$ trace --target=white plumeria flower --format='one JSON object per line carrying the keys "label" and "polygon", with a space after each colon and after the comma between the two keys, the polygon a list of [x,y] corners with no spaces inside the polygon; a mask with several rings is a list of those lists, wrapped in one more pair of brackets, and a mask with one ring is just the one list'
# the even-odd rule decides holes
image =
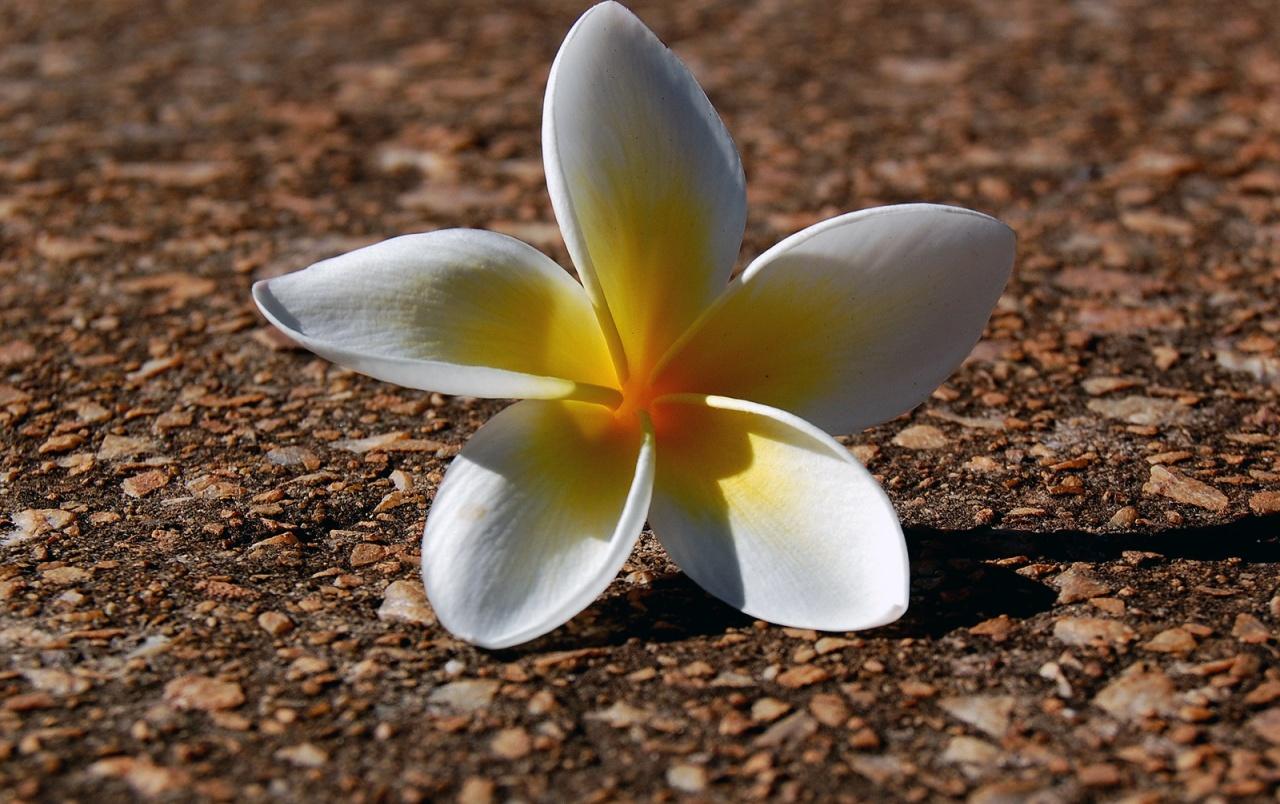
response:
{"label": "white plumeria flower", "polygon": [[745,181],[738,154],[725,127],[687,68],[629,10],[609,1],[588,10],[567,35],[551,71],[544,107],[543,148],[551,199],[582,284],[522,241],[486,231],[450,230],[398,237],[254,286],[254,299],[271,322],[304,346],[341,365],[406,387],[479,397],[524,398],[487,422],[455,459],[433,502],[423,539],[422,568],[426,591],[442,624],[464,640],[495,649],[521,643],[557,628],[591,603],[615,579],[647,520],[674,561],[706,591],[750,615],[783,625],[838,631],[869,628],[894,621],[907,609],[909,584],[907,552],[898,519],[884,491],[830,434],[856,431],[910,410],[952,372],[976,343],[1012,268],[1015,236],[1003,223],[977,212],[925,203],[875,208],[830,219],[786,238],[729,281],[745,227]]}

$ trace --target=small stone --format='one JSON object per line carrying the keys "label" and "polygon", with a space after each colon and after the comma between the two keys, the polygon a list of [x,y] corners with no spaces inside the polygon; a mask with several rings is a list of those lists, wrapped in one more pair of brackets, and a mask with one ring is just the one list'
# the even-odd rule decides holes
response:
{"label": "small stone", "polygon": [[1232,634],[1241,642],[1247,644],[1263,644],[1271,638],[1270,630],[1257,617],[1247,613],[1239,613],[1235,619]]}
{"label": "small stone", "polygon": [[1150,468],[1150,480],[1143,486],[1143,493],[1163,496],[1179,502],[1196,506],[1217,513],[1224,511],[1228,504],[1228,498],[1220,491],[1204,482],[1186,476],[1177,470],[1157,465]]}
{"label": "small stone", "polygon": [[1053,636],[1065,644],[1073,646],[1100,646],[1125,644],[1136,638],[1136,634],[1124,623],[1116,620],[1097,618],[1063,618],[1054,623]]}
{"label": "small stone", "polygon": [[205,711],[218,711],[236,708],[245,702],[245,698],[242,688],[237,683],[200,675],[186,675],[174,679],[167,683],[164,690],[164,699],[178,709],[189,709]]}
{"label": "small stone", "polygon": [[70,451],[84,442],[84,437],[78,434],[72,433],[66,433],[59,435],[53,436],[40,445],[37,451],[40,454],[56,454]]}
{"label": "small stone", "polygon": [[1143,384],[1140,379],[1129,377],[1091,377],[1082,381],[1081,386],[1090,396],[1099,396]]}
{"label": "small stone", "polygon": [[0,366],[5,367],[17,366],[33,361],[38,354],[35,348],[30,342],[19,340],[14,340],[0,345]]}
{"label": "small stone", "polygon": [[63,670],[52,668],[33,668],[22,671],[23,677],[37,690],[60,696],[74,695],[88,691],[92,685],[88,679],[82,678]]}
{"label": "small stone", "polygon": [[91,573],[79,567],[65,566],[43,571],[41,575],[43,579],[51,583],[62,585],[76,583],[91,579]]}
{"label": "small stone", "polygon": [[57,704],[56,698],[45,692],[33,692],[22,694],[13,695],[4,700],[4,710],[12,712],[27,712],[54,708]]}
{"label": "small stone", "polygon": [[521,759],[529,754],[532,748],[532,741],[527,731],[518,727],[500,730],[490,742],[490,748],[495,755],[504,759],[511,760]]}
{"label": "small stone", "polygon": [[684,763],[677,763],[667,769],[666,778],[668,785],[674,789],[688,793],[700,793],[706,788],[707,778],[705,769],[701,766]]}
{"label": "small stone", "polygon": [[495,784],[490,780],[475,775],[466,779],[463,783],[457,799],[457,804],[490,804],[493,800]]}
{"label": "small stone", "polygon": [[1196,643],[1192,634],[1182,627],[1174,627],[1162,631],[1140,646],[1146,650],[1155,652],[1175,654],[1186,654],[1195,649]]}
{"label": "small stone", "polygon": [[151,470],[125,479],[122,484],[123,491],[130,497],[141,498],[153,492],[166,485],[169,481],[169,476],[164,470]]}
{"label": "small stone", "polygon": [[981,622],[969,628],[969,633],[974,635],[985,636],[998,643],[1006,640],[1012,631],[1013,623],[1008,615],[1002,614],[996,617]]}
{"label": "small stone", "polygon": [[1244,702],[1251,706],[1257,706],[1267,704],[1280,698],[1280,681],[1266,681],[1259,685],[1248,693],[1244,698]]}
{"label": "small stone", "polygon": [[1185,422],[1190,416],[1190,409],[1174,400],[1141,396],[1128,396],[1118,399],[1092,399],[1087,404],[1088,409],[1109,418],[1130,424],[1141,425],[1167,425]]}
{"label": "small stone", "polygon": [[873,750],[879,748],[881,744],[881,740],[874,730],[868,727],[864,727],[855,731],[849,736],[848,741],[849,745],[858,750]]}
{"label": "small stone", "polygon": [[1078,563],[1060,574],[1053,580],[1053,584],[1059,589],[1057,604],[1068,604],[1108,594],[1111,590],[1110,586],[1098,580],[1092,573],[1088,564]]}
{"label": "small stone", "polygon": [[1257,515],[1268,515],[1280,513],[1280,491],[1262,491],[1254,494],[1250,497],[1249,504],[1250,510]]}
{"label": "small stone", "polygon": [[1112,516],[1108,522],[1108,526],[1119,528],[1127,528],[1132,526],[1136,521],[1138,517],[1138,510],[1132,506],[1124,506],[1117,510]]}
{"label": "small stone", "polygon": [[772,697],[764,697],[755,701],[751,708],[751,716],[754,721],[762,723],[773,722],[791,709],[790,704]]}
{"label": "small stone", "polygon": [[812,665],[801,665],[790,669],[778,675],[775,681],[781,686],[793,689],[805,687],[828,679],[831,675],[826,669]]}
{"label": "small stone", "polygon": [[840,696],[828,693],[817,693],[810,699],[808,707],[809,711],[819,723],[831,727],[837,727],[843,725],[849,716],[848,706]]}
{"label": "small stone", "polygon": [[349,560],[351,568],[357,568],[369,565],[382,560],[388,553],[387,548],[381,545],[364,542],[353,547]]}
{"label": "small stone", "polygon": [[297,767],[308,768],[315,768],[322,767],[328,763],[329,755],[322,749],[310,742],[305,742],[300,744],[279,749],[274,754],[275,758],[286,762]]}
{"label": "small stone", "polygon": [[939,428],[929,425],[916,425],[905,428],[892,438],[893,444],[914,450],[922,450],[939,449],[947,446],[948,440],[946,436]]}
{"label": "small stone", "polygon": [[435,615],[428,602],[421,584],[413,581],[400,580],[390,583],[384,592],[384,599],[377,613],[379,620],[429,626],[435,623]]}
{"label": "small stone", "polygon": [[651,713],[647,710],[632,705],[623,701],[617,701],[608,708],[589,713],[584,717],[588,719],[601,721],[615,728],[624,728],[645,723],[651,718]]}
{"label": "small stone", "polygon": [[309,471],[314,471],[321,466],[321,462],[314,452],[305,448],[296,446],[275,447],[266,453],[267,460],[273,464],[286,467],[301,467]]}
{"label": "small stone", "polygon": [[816,732],[818,728],[817,722],[805,712],[797,711],[773,724],[753,741],[754,745],[762,747],[772,747],[800,741]]}
{"label": "small stone", "polygon": [[920,699],[925,699],[933,697],[937,691],[933,685],[923,682],[912,680],[900,682],[899,687],[903,694],[908,697]]}
{"label": "small stone", "polygon": [[983,473],[993,473],[1001,470],[1001,465],[989,456],[981,455],[971,457],[964,465],[964,468],[974,472]]}
{"label": "small stone", "polygon": [[97,452],[97,459],[107,461],[124,459],[137,455],[156,451],[157,447],[156,442],[145,438],[133,437],[108,434],[104,438]]}
{"label": "small stone", "polygon": [[1131,665],[1118,677],[1101,690],[1094,698],[1093,703],[1119,720],[1132,720],[1172,713],[1177,709],[1177,688],[1164,672],[1143,662],[1138,662]]}
{"label": "small stone", "polygon": [[1011,696],[989,695],[972,695],[941,698],[938,702],[939,707],[953,717],[996,738],[1002,738],[1008,730],[1012,711],[1015,705],[1015,699]]}
{"label": "small stone", "polygon": [[431,703],[440,704],[462,712],[475,712],[486,708],[491,704],[500,683],[490,679],[464,679],[451,682],[432,690],[428,699]]}
{"label": "small stone", "polygon": [[1003,754],[1000,749],[985,740],[965,735],[951,737],[941,757],[943,762],[969,764],[979,766],[993,766],[999,764]]}
{"label": "small stone", "polygon": [[274,611],[267,611],[258,615],[257,622],[262,629],[272,636],[279,637],[292,631],[295,625],[290,618],[282,613]]}
{"label": "small stone", "polygon": [[1280,745],[1280,707],[1273,707],[1262,712],[1255,716],[1248,722],[1248,726],[1262,738],[1275,745]]}
{"label": "small stone", "polygon": [[145,798],[155,798],[183,792],[189,792],[190,776],[184,771],[157,765],[149,758],[144,756],[138,757],[118,756],[100,760],[89,766],[88,773],[93,777],[122,779],[137,794]]}
{"label": "small stone", "polygon": [[24,509],[13,515],[12,519],[13,529],[2,538],[3,546],[11,546],[25,542],[51,531],[60,530],[73,522],[76,516],[70,512],[55,508],[49,509]]}
{"label": "small stone", "polygon": [[1077,772],[1077,777],[1082,785],[1086,787],[1100,788],[1113,787],[1121,783],[1122,777],[1119,768],[1109,763],[1096,763],[1081,767]]}

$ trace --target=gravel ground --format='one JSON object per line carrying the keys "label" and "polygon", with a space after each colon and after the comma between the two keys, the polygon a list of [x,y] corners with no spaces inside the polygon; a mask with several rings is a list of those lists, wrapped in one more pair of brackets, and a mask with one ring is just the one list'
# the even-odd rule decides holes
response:
{"label": "gravel ground", "polygon": [[253,311],[249,284],[392,234],[463,225],[511,232],[567,262],[544,190],[537,131],[544,80],[560,40],[584,6],[572,2],[7,0],[0,4],[0,649],[0,797],[6,800],[633,800],[1090,801],[1275,800],[1280,775],[1280,349],[1280,11],[1272,0],[1231,2],[636,2],[636,11],[691,64],[743,150],[751,205],[743,261],[822,216],[881,203],[927,199],[979,208],[1007,220],[1020,234],[1017,273],[971,360],[918,411],[846,440],[888,489],[908,528],[914,563],[912,610],[897,625],[857,635],[826,635],[756,623],[709,598],[676,571],[650,536],[602,599],[564,628],[522,649],[488,653],[457,642],[436,625],[417,582],[418,541],[426,510],[451,456],[501,404],[404,391],[338,369],[284,343]]}

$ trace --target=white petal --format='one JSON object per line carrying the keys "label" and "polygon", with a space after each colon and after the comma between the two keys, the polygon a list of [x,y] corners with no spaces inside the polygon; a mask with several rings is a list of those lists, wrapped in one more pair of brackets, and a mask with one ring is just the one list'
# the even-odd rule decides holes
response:
{"label": "white petal", "polygon": [[633,375],[646,371],[723,288],[738,254],[745,222],[745,181],[735,146],[711,104],[686,67],[643,23],[618,3],[606,2],[589,9],[568,34],[552,67],[544,106],[543,143],[546,172],[553,205],[575,264],[609,332],[614,323]]}
{"label": "white petal", "polygon": [[619,423],[606,407],[574,402],[523,401],[506,409],[477,432],[450,467],[430,509],[423,540],[422,567],[427,594],[442,624],[458,637],[490,649],[511,646],[550,632],[589,605],[616,576],[642,529],[652,490],[654,449],[651,429],[632,423]]}
{"label": "white petal", "polygon": [[670,391],[713,393],[756,401],[789,411],[833,433],[854,432],[901,414],[921,402],[955,370],[976,343],[1012,269],[1015,240],[1012,230],[991,217],[959,208],[922,203],[870,209],[825,221],[789,237],[755,260],[673,351],[655,384]]}
{"label": "white petal", "polygon": [[594,387],[617,385],[608,350],[583,288],[546,256],[518,240],[492,232],[455,229],[399,237],[312,265],[307,269],[255,284],[254,298],[264,315],[287,335],[328,360],[377,378],[413,388],[474,396],[554,398],[572,396],[598,398]]}
{"label": "white petal", "polygon": [[654,407],[658,460],[650,523],[673,560],[696,582],[711,594],[751,615],[781,625],[837,631],[871,628],[894,621],[906,611],[909,594],[908,556],[898,519],[884,491],[847,450],[820,430],[790,414],[753,403],[717,397],[684,395],[661,398]]}

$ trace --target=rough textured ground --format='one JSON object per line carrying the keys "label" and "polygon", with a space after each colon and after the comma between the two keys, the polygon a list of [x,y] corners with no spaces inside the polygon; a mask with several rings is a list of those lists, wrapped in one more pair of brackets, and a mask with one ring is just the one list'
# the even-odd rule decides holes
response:
{"label": "rough textured ground", "polygon": [[755,623],[711,600],[676,572],[649,538],[604,598],[568,626],[524,649],[488,654],[451,640],[418,600],[417,543],[427,507],[451,455],[501,405],[403,391],[337,369],[289,346],[264,327],[248,300],[251,282],[396,233],[460,225],[495,227],[564,257],[543,185],[537,132],[544,79],[560,39],[583,7],[577,3],[9,0],[0,4],[0,516],[0,795],[9,800],[553,800],[704,799],[1041,801],[1274,799],[1280,772],[1280,521],[1280,290],[1280,12],[1273,2],[640,2],[637,11],[692,65],[742,147],[751,193],[745,259],[820,216],[879,203],[923,199],[963,204],[999,215],[1020,233],[1018,271],[972,360],[918,411],[848,440],[887,487],[908,526],[914,558],[913,609],[898,625],[859,635],[821,635]]}

